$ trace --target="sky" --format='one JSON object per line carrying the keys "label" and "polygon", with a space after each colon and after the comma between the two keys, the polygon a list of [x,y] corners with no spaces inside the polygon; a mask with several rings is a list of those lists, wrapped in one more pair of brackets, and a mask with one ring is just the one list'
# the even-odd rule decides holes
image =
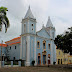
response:
{"label": "sky", "polygon": [[21,34],[21,22],[25,15],[28,9],[29,5],[30,5],[31,10],[33,14],[37,21],[36,31],[37,29],[37,31],[41,29],[43,24],[44,24],[45,27],[48,19],[48,16],[50,16],[53,26],[56,28],[56,35],[61,34],[65,33],[63,32],[67,30],[67,28],[72,26],[72,0],[0,0],[0,7],[3,6],[8,8],[7,16],[10,22],[10,27],[8,29],[7,33],[5,33],[4,24],[2,27],[2,32],[0,32],[0,44],[3,39],[3,43],[6,41],[10,40],[16,37],[19,37]]}

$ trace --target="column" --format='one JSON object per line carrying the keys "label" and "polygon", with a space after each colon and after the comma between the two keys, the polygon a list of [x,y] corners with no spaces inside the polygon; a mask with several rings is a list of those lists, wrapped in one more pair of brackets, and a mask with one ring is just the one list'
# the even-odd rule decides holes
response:
{"label": "column", "polygon": [[20,68],[21,66],[21,61],[18,61],[18,64]]}
{"label": "column", "polygon": [[34,54],[35,66],[37,65],[36,56],[36,36],[35,38],[35,44],[34,42],[35,45],[34,50]]}
{"label": "column", "polygon": [[26,59],[27,57],[26,62],[26,66],[30,66],[30,36],[27,36],[27,40],[26,38],[27,42],[27,52],[26,55],[27,53],[26,57],[27,55]]}
{"label": "column", "polygon": [[20,59],[22,59],[22,47],[23,49],[22,42],[23,44],[22,39],[22,35],[21,37],[21,41],[20,52]]}
{"label": "column", "polygon": [[11,61],[11,67],[13,67],[13,61]]}
{"label": "column", "polygon": [[2,61],[2,67],[4,67],[4,61]]}
{"label": "column", "polygon": [[53,51],[52,40],[51,41],[51,64],[53,64]]}

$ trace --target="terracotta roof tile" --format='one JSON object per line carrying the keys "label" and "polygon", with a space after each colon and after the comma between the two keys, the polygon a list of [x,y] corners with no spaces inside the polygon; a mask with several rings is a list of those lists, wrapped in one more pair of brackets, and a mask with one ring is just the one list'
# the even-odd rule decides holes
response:
{"label": "terracotta roof tile", "polygon": [[8,47],[7,46],[6,44],[0,44],[0,46],[4,47]]}
{"label": "terracotta roof tile", "polygon": [[14,43],[8,44],[10,45],[17,44],[21,42],[16,42]]}
{"label": "terracotta roof tile", "polygon": [[21,38],[22,37],[17,37],[15,38],[14,38],[10,40],[5,42],[5,43],[9,43],[10,42]]}

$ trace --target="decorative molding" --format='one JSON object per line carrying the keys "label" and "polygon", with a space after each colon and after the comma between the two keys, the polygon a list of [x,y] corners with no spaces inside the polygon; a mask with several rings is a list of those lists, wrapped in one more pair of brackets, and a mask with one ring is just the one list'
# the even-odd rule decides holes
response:
{"label": "decorative molding", "polygon": [[47,39],[49,38],[42,37],[34,34],[29,33],[25,33],[27,34],[23,34],[19,36],[32,36],[41,38],[45,40],[51,40],[51,38]]}
{"label": "decorative molding", "polygon": [[22,23],[27,22],[29,20],[30,20],[37,23],[36,20],[37,19],[30,18],[26,18],[22,20]]}

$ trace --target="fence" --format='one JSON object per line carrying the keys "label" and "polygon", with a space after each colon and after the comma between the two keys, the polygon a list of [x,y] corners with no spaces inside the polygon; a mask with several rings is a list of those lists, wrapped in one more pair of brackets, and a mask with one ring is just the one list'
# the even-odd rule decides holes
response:
{"label": "fence", "polygon": [[13,61],[15,62],[11,61],[7,61],[9,62],[2,61],[2,65],[0,66],[5,67],[21,67],[21,61],[16,61],[18,62]]}

